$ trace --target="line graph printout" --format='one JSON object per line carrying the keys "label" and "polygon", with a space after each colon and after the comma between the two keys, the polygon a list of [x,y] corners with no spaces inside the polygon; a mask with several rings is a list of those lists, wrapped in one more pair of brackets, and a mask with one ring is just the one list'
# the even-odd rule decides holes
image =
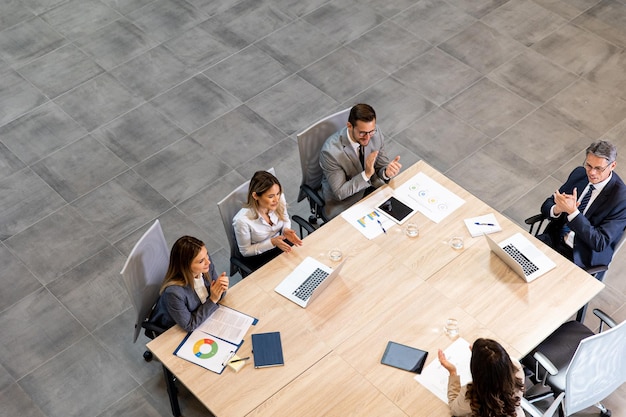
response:
{"label": "line graph printout", "polygon": [[422,172],[420,172],[396,189],[395,194],[408,204],[436,223],[438,223],[466,202],[464,200]]}

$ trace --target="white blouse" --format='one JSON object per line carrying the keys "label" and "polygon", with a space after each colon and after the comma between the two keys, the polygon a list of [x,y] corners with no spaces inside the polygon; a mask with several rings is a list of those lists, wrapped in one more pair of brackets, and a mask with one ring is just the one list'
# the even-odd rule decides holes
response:
{"label": "white blouse", "polygon": [[[235,216],[233,220],[233,225],[236,239],[239,250],[243,256],[252,256],[261,254],[275,247],[271,242],[271,238],[275,237],[283,233],[285,228],[291,228],[291,222],[287,212],[285,211],[286,220],[280,219],[274,210],[268,213],[271,221],[274,224],[270,225],[260,214],[255,220],[248,217],[252,210],[247,208],[242,208]],[[281,195],[281,201],[285,198]]]}

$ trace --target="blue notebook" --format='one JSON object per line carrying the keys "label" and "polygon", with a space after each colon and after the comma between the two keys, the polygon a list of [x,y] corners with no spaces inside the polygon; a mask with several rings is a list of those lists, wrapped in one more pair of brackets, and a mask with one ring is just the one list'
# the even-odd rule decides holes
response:
{"label": "blue notebook", "polygon": [[280,332],[271,332],[267,333],[251,334],[252,345],[252,349],[254,360],[254,367],[259,368],[277,366],[282,366],[284,363]]}

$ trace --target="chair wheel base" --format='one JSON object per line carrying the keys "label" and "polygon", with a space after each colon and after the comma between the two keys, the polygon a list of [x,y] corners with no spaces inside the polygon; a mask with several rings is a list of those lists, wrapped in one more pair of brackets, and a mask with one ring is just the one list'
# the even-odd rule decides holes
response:
{"label": "chair wheel base", "polygon": [[143,357],[146,362],[150,362],[153,358],[153,355],[151,351],[146,350],[143,354]]}
{"label": "chair wheel base", "polygon": [[611,417],[612,414],[610,410],[606,410],[606,412],[601,412],[600,415],[602,417]]}
{"label": "chair wheel base", "polygon": [[311,215],[308,220],[310,224],[317,224],[317,217],[313,215]]}

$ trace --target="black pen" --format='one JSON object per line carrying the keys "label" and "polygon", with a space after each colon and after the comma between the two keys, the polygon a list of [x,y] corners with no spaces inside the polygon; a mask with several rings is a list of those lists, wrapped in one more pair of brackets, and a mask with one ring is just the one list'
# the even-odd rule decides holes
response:
{"label": "black pen", "polygon": [[233,363],[243,361],[250,359],[250,357],[243,357],[245,358],[234,359],[236,360],[232,360],[228,363]]}
{"label": "black pen", "polygon": [[492,223],[485,223],[476,222],[473,224],[477,225],[482,226],[496,226]]}

